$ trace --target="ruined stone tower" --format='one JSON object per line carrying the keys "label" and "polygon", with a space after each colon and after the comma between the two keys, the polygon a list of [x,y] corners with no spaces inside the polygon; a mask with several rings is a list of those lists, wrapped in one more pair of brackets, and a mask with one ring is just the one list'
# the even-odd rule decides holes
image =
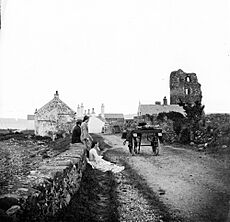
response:
{"label": "ruined stone tower", "polygon": [[202,97],[201,86],[199,82],[195,73],[185,73],[180,69],[177,71],[171,72],[170,77],[170,104],[177,104],[181,101],[180,100],[186,103],[192,103],[192,105],[195,101],[199,101],[201,102]]}

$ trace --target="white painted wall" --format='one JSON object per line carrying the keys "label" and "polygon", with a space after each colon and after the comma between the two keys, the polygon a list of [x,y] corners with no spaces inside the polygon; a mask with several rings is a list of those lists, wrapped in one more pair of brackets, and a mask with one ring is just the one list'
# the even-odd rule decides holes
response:
{"label": "white painted wall", "polygon": [[101,120],[95,116],[91,116],[89,120],[88,127],[89,129],[89,133],[101,133],[102,131],[102,127],[103,127],[105,123]]}

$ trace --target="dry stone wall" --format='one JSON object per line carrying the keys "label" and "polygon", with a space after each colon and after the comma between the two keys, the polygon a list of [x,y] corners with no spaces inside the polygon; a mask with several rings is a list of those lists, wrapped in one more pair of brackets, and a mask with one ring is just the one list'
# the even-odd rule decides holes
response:
{"label": "dry stone wall", "polygon": [[0,218],[7,218],[13,221],[48,221],[69,203],[74,193],[76,193],[80,186],[82,174],[86,166],[85,152],[83,144],[71,144],[70,148],[64,152],[48,160],[42,161],[37,169],[29,172],[30,173],[25,180],[23,186],[19,187],[14,193],[6,194],[0,196]]}

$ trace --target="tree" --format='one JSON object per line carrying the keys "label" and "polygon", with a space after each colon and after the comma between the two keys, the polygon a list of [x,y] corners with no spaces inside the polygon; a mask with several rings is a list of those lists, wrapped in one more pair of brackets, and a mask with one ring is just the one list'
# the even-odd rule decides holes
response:
{"label": "tree", "polygon": [[194,136],[196,132],[196,131],[200,129],[200,123],[203,118],[204,114],[204,105],[202,105],[200,101],[197,101],[193,104],[189,103],[185,103],[181,101],[180,101],[179,105],[182,106],[185,111],[186,115],[186,122],[185,122],[190,133],[190,139],[191,141],[194,140]]}

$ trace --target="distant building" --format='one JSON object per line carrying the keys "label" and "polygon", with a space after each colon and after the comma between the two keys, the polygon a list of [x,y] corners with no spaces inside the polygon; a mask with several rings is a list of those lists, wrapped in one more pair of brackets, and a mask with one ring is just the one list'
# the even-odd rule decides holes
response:
{"label": "distant building", "polygon": [[101,106],[101,112],[98,116],[101,120],[105,122],[104,132],[107,133],[115,133],[120,132],[120,131],[123,126],[125,121],[124,116],[122,113],[105,113],[105,107],[103,103]]}
{"label": "distant building", "polygon": [[100,132],[109,133],[120,132],[120,131],[124,124],[125,120],[124,115],[121,113],[105,113],[105,107],[103,103],[101,106],[101,111],[99,115],[96,115],[94,108],[90,109],[85,109],[83,105],[83,103],[80,104],[82,105],[78,105],[77,109],[76,118],[83,119],[84,116],[87,115],[90,117],[88,125],[89,127],[89,132],[92,133],[102,133]]}
{"label": "distant building", "polygon": [[138,115],[139,117],[147,114],[151,115],[155,115],[156,116],[160,113],[164,112],[168,113],[169,112],[178,112],[184,115],[185,113],[183,107],[182,107],[178,105],[168,105],[166,102],[166,97],[164,97],[164,101],[163,105],[159,104],[159,102],[158,102],[154,104],[143,104],[139,103],[138,110]]}
{"label": "distant building", "polygon": [[131,125],[137,122],[137,118],[138,118],[137,114],[127,114],[125,115],[124,116],[124,128],[130,127]]}
{"label": "distant building", "polygon": [[124,117],[125,121],[131,121],[135,119],[136,116],[137,118],[137,114],[128,114],[124,115]]}
{"label": "distant building", "polygon": [[144,116],[147,114],[156,116],[160,113],[164,112],[168,113],[169,112],[177,112],[182,114],[185,115],[185,112],[182,106],[177,105],[180,101],[193,104],[197,101],[201,101],[202,97],[201,86],[199,82],[195,73],[185,73],[180,69],[177,71],[171,72],[170,77],[170,103],[168,106],[167,98],[165,97],[164,96],[163,101],[162,105],[160,101],[156,101],[155,104],[143,104],[139,103],[138,110],[138,117]]}
{"label": "distant building", "polygon": [[104,119],[107,120],[105,121],[111,124],[115,124],[122,123],[120,124],[124,123],[124,115],[121,113],[105,113],[104,115]]}
{"label": "distant building", "polygon": [[62,101],[60,100],[59,95],[57,90],[52,100],[39,109],[35,111],[35,135],[46,136],[52,136],[59,133],[69,133],[75,123],[75,116],[76,112],[73,110]]}
{"label": "distant building", "polygon": [[202,96],[201,85],[198,81],[197,77],[195,73],[185,73],[180,69],[177,71],[171,72],[170,77],[170,104],[178,104],[180,101],[193,104],[197,101],[201,102]]}
{"label": "distant building", "polygon": [[86,115],[86,110],[84,110],[84,106],[82,102],[81,105],[78,104],[76,116],[78,119],[83,119],[84,115]]}
{"label": "distant building", "polygon": [[103,103],[101,106],[101,113],[99,114],[99,118],[103,119],[104,120],[109,124],[123,124],[124,122],[124,115],[121,113],[105,113],[105,108]]}

